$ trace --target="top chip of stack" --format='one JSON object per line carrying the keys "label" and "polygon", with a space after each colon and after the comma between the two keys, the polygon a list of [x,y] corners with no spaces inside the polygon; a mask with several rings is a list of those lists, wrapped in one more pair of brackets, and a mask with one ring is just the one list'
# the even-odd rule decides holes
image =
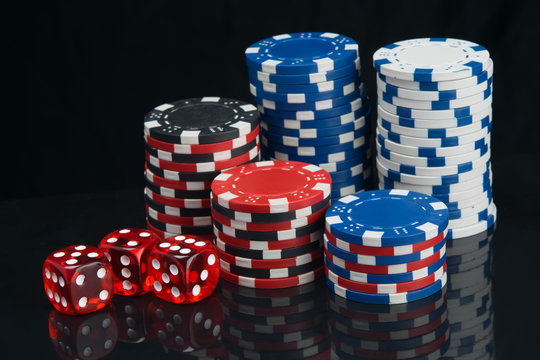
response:
{"label": "top chip of stack", "polygon": [[397,42],[383,47],[375,52],[373,59],[378,74],[377,167],[381,188],[407,189],[432,195],[445,203],[449,209],[449,238],[458,238],[474,235],[491,227],[496,220],[496,208],[492,198],[492,178],[490,162],[490,138],[492,122],[492,86],[493,64],[488,51],[480,45],[464,40],[441,38],[423,38]]}
{"label": "top chip of stack", "polygon": [[328,288],[338,295],[354,301],[379,304],[394,304],[410,302],[429,296],[441,289],[446,284],[445,238],[448,221],[448,210],[444,203],[430,196],[405,190],[384,190],[364,192],[347,196],[333,203],[326,214],[325,261]]}
{"label": "top chip of stack", "polygon": [[332,178],[332,200],[366,189],[370,173],[368,163],[369,151],[369,118],[370,110],[364,84],[360,74],[360,62],[357,43],[349,37],[332,33],[307,32],[277,35],[257,42],[249,47],[245,52],[249,75],[251,93],[261,113],[262,154],[265,159],[291,160],[306,162],[319,166],[329,172]]}
{"label": "top chip of stack", "polygon": [[331,176],[324,170],[311,164],[283,161],[265,161],[245,165],[225,171],[216,177],[211,186],[213,222],[223,279],[240,285],[256,288],[284,288],[308,283],[322,276],[322,238],[324,214],[328,206],[331,190]]}
{"label": "top chip of stack", "polygon": [[146,147],[145,192],[148,227],[165,238],[176,234],[190,234],[213,238],[210,204],[210,187],[212,180],[223,170],[259,159],[259,118],[257,109],[253,105],[236,100],[216,97],[205,97],[177,101],[160,105],[145,115],[144,130]]}

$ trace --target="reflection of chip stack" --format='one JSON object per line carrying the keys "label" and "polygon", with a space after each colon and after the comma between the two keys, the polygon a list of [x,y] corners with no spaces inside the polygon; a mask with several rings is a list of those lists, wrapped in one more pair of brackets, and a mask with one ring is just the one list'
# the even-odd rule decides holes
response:
{"label": "reflection of chip stack", "polygon": [[492,176],[490,162],[490,138],[492,122],[492,86],[493,64],[488,51],[480,45],[464,40],[441,38],[424,38],[397,42],[380,48],[373,56],[374,64],[377,73],[378,97],[377,166],[380,188],[406,189],[432,195],[445,203],[449,210],[448,239],[471,236],[486,230],[495,222],[496,210],[491,191]]}
{"label": "reflection of chip stack", "polygon": [[258,160],[259,152],[259,120],[256,108],[252,105],[236,100],[214,97],[205,97],[177,101],[160,105],[147,114],[144,120],[146,149],[145,192],[148,228],[163,237],[179,234],[197,235],[213,239],[210,205],[210,186],[212,181],[222,170]]}
{"label": "reflection of chip stack", "polygon": [[237,286],[223,281],[218,290],[224,314],[224,323],[222,337],[229,354],[229,359],[310,359],[317,360],[328,359],[330,354],[330,346],[324,308],[325,292],[321,291],[320,282],[316,282],[292,288],[272,290],[246,288]]}
{"label": "reflection of chip stack", "polygon": [[355,359],[439,359],[448,349],[450,336],[446,302],[446,288],[426,298],[409,303],[393,305],[370,304],[354,302],[330,293],[328,316],[333,353],[339,358],[344,360]]}
{"label": "reflection of chip stack", "polygon": [[379,190],[359,193],[347,196],[333,203],[326,214],[325,255],[325,266],[328,287],[339,296],[355,301],[380,304],[393,304],[409,302],[424,298],[440,290],[446,283],[447,278],[445,257],[446,251],[445,237],[448,221],[448,210],[443,203],[428,195],[402,190]]}
{"label": "reflection of chip stack", "polygon": [[314,164],[328,171],[332,177],[332,200],[366,189],[369,185],[369,122],[370,108],[363,80],[360,76],[360,59],[358,55],[358,44],[347,36],[331,33],[308,32],[277,35],[254,43],[245,52],[249,75],[251,94],[261,113],[261,137],[263,158],[300,161]]}
{"label": "reflection of chip stack", "polygon": [[493,309],[491,291],[491,267],[492,231],[488,231],[466,238],[449,240],[447,257],[449,278],[448,285],[448,317],[450,324],[450,346],[446,355],[449,359],[465,357],[473,359],[481,358],[485,359],[494,358]]}
{"label": "reflection of chip stack", "polygon": [[275,161],[267,161],[248,164],[225,171],[215,178],[212,184],[212,213],[217,247],[220,258],[221,276],[224,280],[248,287],[275,289],[297,286],[308,283],[322,276],[323,259],[321,250],[324,215],[330,198],[331,178],[326,171],[314,165],[299,162]]}

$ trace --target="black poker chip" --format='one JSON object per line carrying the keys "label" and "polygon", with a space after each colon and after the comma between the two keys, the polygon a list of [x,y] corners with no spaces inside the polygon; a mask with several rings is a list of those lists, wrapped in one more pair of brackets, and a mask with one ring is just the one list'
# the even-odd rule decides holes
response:
{"label": "black poker chip", "polygon": [[154,184],[145,177],[145,185],[153,192],[157,194],[171,198],[182,199],[209,199],[210,197],[211,190],[194,190],[196,191],[188,190],[183,190],[173,189],[156,185]]}
{"label": "black poker chip", "polygon": [[[235,256],[258,260],[264,260],[268,259],[268,254],[269,250],[255,250],[242,248],[227,244],[222,241],[218,238],[216,238],[216,244],[219,249],[227,253]],[[279,256],[279,258],[287,258],[295,257],[306,254],[321,248],[322,244],[319,240],[305,245],[279,250],[270,250]],[[273,255],[272,258],[275,259],[278,257]]]}
{"label": "black poker chip", "polygon": [[239,239],[262,241],[276,241],[293,239],[308,235],[324,227],[324,218],[313,223],[293,229],[280,231],[250,231],[231,228],[223,225],[214,220],[214,224],[219,231]]}
{"label": "black poker chip", "polygon": [[158,140],[172,143],[185,144],[207,144],[234,139],[251,132],[259,125],[259,115],[256,107],[248,103],[232,99],[216,97],[203,97],[176,101],[159,105],[147,114],[144,121],[145,131]]}

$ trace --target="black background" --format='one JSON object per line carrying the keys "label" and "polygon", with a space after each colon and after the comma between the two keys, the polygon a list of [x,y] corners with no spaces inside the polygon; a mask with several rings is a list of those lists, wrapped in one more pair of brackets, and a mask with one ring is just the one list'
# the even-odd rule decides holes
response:
{"label": "black background", "polygon": [[[250,101],[243,50],[256,41],[280,33],[307,31],[330,31],[350,36],[359,43],[363,75],[373,103],[377,95],[371,56],[381,46],[400,40],[418,37],[457,37],[477,42],[489,50],[494,61],[494,127],[492,140],[496,196],[510,187],[516,176],[523,186],[528,184],[525,176],[538,175],[540,167],[535,161],[539,152],[537,138],[540,130],[534,95],[540,83],[537,38],[540,34],[537,16],[540,8],[535,1],[285,1],[108,1],[104,7],[91,2],[52,1],[31,3],[16,2],[17,9],[7,18],[10,29],[9,48],[4,57],[15,62],[4,70],[13,83],[8,87],[9,111],[0,130],[4,173],[0,198],[7,199],[119,189],[143,184],[143,116],[153,107],[168,101],[198,96],[221,96]],[[509,169],[518,157],[526,168]]]}
{"label": "black background", "polygon": [[[494,196],[499,212],[494,258],[496,271],[494,280],[497,358],[539,358],[538,255],[540,250],[537,226],[539,216],[539,123],[537,94],[540,83],[538,2],[532,1],[221,1],[155,1],[109,1],[104,5],[77,1],[15,2],[4,14],[8,31],[2,58],[10,63],[4,67],[8,112],[4,112],[0,129],[2,166],[0,208],[5,245],[0,250],[3,268],[0,285],[6,317],[2,340],[11,340],[4,348],[13,356],[51,358],[57,357],[47,337],[46,318],[51,308],[43,292],[39,275],[43,259],[53,250],[74,243],[96,244],[106,233],[127,226],[144,226],[143,187],[143,117],[151,108],[164,102],[188,97],[219,96],[250,100],[244,51],[252,42],[280,33],[307,31],[329,31],[350,36],[359,43],[363,74],[372,102],[376,99],[375,77],[370,56],[380,47],[399,40],[418,37],[456,37],[476,42],[488,48],[495,63],[492,146],[492,159],[494,171]],[[145,356],[134,348],[132,358]]]}

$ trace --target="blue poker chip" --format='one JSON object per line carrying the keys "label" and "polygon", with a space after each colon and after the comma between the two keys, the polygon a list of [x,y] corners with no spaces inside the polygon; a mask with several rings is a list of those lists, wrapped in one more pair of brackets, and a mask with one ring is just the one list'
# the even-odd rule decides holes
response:
{"label": "blue poker chip", "polygon": [[[261,148],[261,153],[265,159],[271,159],[289,161],[297,161],[310,163],[319,166],[328,171],[323,164],[329,164],[330,169],[331,168],[335,167],[336,171],[345,170],[352,164],[357,164],[364,161],[369,157],[367,147],[360,147],[353,150],[337,152],[337,153],[324,154],[313,156],[299,156],[273,150],[263,145]],[[343,163],[347,162],[347,164]]]}
{"label": "blue poker chip", "polygon": [[361,282],[369,283],[384,284],[405,282],[417,280],[422,277],[435,272],[442,266],[446,260],[446,254],[443,257],[425,269],[422,269],[422,272],[408,272],[397,274],[380,275],[378,274],[360,274],[353,271],[347,270],[340,267],[331,262],[328,258],[325,258],[325,264],[335,274],[344,278],[357,281],[362,280]]}
{"label": "blue poker chip", "polygon": [[256,104],[261,106],[265,109],[280,111],[315,111],[327,109],[331,109],[335,107],[339,107],[351,102],[358,98],[363,98],[365,101],[366,95],[366,91],[362,86],[355,89],[345,95],[341,95],[336,97],[323,100],[309,101],[310,102],[298,103],[293,102],[291,103],[279,102],[260,97],[253,96],[253,100]]}
{"label": "blue poker chip", "polygon": [[371,165],[369,161],[364,163],[355,164],[348,169],[340,171],[333,172],[329,172],[332,179],[332,183],[339,183],[362,174],[364,174],[364,179],[366,179],[366,173],[371,174]]}
{"label": "blue poker chip", "polygon": [[[357,91],[362,95],[366,92],[362,77],[355,77],[349,76],[344,78],[324,83],[312,84],[307,88],[303,85],[278,85],[262,83],[254,81],[249,86],[250,92],[252,96],[281,104],[303,104],[328,100],[343,97]],[[274,90],[289,90],[285,92],[277,92]],[[307,93],[301,90],[309,90]]]}
{"label": "blue poker chip", "polygon": [[356,174],[351,175],[352,171],[342,171],[334,173],[330,173],[332,180],[332,190],[336,187],[340,187],[347,186],[353,184],[359,183],[363,183],[369,179],[371,175],[371,167],[367,166],[365,168],[363,164],[356,167],[364,169]]}
{"label": "blue poker chip", "polygon": [[[276,101],[285,102],[292,102],[288,99],[294,99],[294,94],[298,94],[300,100],[304,100],[306,96],[312,97],[310,101],[328,99],[323,96],[333,95],[331,97],[342,96],[348,91],[356,89],[362,83],[362,79],[354,72],[344,77],[326,82],[313,84],[276,84],[261,82],[254,79],[250,79],[250,92],[255,95]],[[323,98],[317,99],[318,94],[330,92],[330,94],[322,94]]]}
{"label": "blue poker chip", "polygon": [[[285,136],[290,137],[295,137],[305,139],[315,139],[321,137],[334,137],[351,132],[353,132],[365,128],[370,132],[370,127],[366,125],[366,118],[369,118],[369,111],[367,114],[359,118],[341,125],[317,128],[318,127],[300,127],[301,125],[312,123],[309,121],[296,121],[292,120],[288,122],[289,128],[285,128],[280,126],[274,126],[263,120],[260,124],[262,129],[267,132],[281,137]],[[290,127],[295,126],[295,129]]]}
{"label": "blue poker chip", "polygon": [[[349,311],[376,316],[380,319],[375,322],[389,321],[384,319],[392,318],[396,321],[403,320],[401,315],[410,313],[414,313],[421,310],[430,308],[435,309],[446,305],[446,287],[445,287],[429,296],[412,302],[397,304],[381,304],[363,303],[349,300],[337,295],[329,289],[327,292],[330,308],[339,306]],[[351,318],[348,318],[347,322],[351,322]]]}
{"label": "blue poker chip", "polygon": [[278,35],[264,39],[253,44],[245,50],[247,64],[253,69],[272,74],[300,74],[315,73],[337,69],[353,62],[358,56],[358,45],[352,38],[334,33],[309,32]]}
{"label": "blue poker chip", "polygon": [[354,124],[356,120],[369,119],[371,113],[371,109],[368,103],[367,105],[353,112],[343,115],[324,119],[310,120],[305,121],[294,119],[286,119],[270,116],[263,114],[260,115],[261,119],[269,125],[286,129],[325,129],[333,127],[338,127],[349,124]]}
{"label": "blue poker chip", "polygon": [[358,179],[358,182],[344,183],[332,185],[331,198],[331,202],[335,202],[344,197],[350,195],[367,190],[369,186],[369,180]]}
{"label": "blue poker chip", "polygon": [[357,194],[345,198],[331,205],[326,214],[326,229],[336,237],[359,245],[385,247],[412,244],[424,241],[435,237],[444,231],[448,224],[448,209],[442,202],[428,195],[405,190],[377,190]]}
{"label": "blue poker chip", "polygon": [[323,146],[343,144],[351,142],[355,139],[366,136],[368,138],[370,134],[369,127],[362,127],[358,129],[335,136],[323,136],[316,138],[304,138],[292,136],[284,136],[264,129],[264,126],[261,130],[261,134],[267,139],[272,142],[291,147],[310,146]]}
{"label": "blue poker chip", "polygon": [[324,236],[324,246],[330,253],[337,257],[352,263],[368,265],[372,266],[377,265],[391,265],[407,263],[421,260],[438,252],[446,245],[444,239],[434,246],[429,252],[427,251],[417,252],[409,254],[389,256],[370,256],[352,253],[337,247],[327,240],[326,236]]}
{"label": "blue poker chip", "polygon": [[279,84],[311,84],[332,81],[349,75],[355,71],[360,76],[360,59],[357,57],[353,62],[342,67],[327,71],[305,74],[288,75],[274,74],[256,70],[251,67],[248,62],[248,75],[250,79],[255,79],[261,82]]}
{"label": "blue poker chip", "polygon": [[426,297],[442,289],[445,285],[447,280],[447,276],[445,271],[442,278],[430,285],[420,289],[404,293],[388,294],[373,294],[354,291],[346,289],[334,283],[327,278],[326,281],[329,288],[338,295],[353,301],[373,303],[384,304],[395,304],[413,301]]}
{"label": "blue poker chip", "polygon": [[486,115],[477,122],[467,125],[449,128],[418,128],[400,125],[390,122],[379,116],[377,125],[389,132],[413,137],[428,138],[444,138],[464,135],[478,131],[487,126],[491,123],[492,118],[490,115]]}
{"label": "blue poker chip", "polygon": [[362,137],[356,138],[352,141],[341,144],[321,146],[299,146],[301,147],[281,145],[283,144],[270,141],[261,134],[261,142],[265,147],[275,151],[297,156],[314,156],[344,152],[354,151],[357,149],[366,147],[366,137]]}
{"label": "blue poker chip", "polygon": [[283,111],[267,109],[258,104],[257,108],[261,114],[284,119],[299,120],[314,120],[337,117],[360,110],[368,104],[367,98],[356,98],[356,99],[347,104],[328,109],[320,110],[298,111]]}
{"label": "blue poker chip", "polygon": [[384,92],[380,89],[378,89],[378,97],[387,103],[402,108],[430,110],[449,110],[457,108],[463,108],[467,106],[471,106],[487,99],[491,98],[492,92],[491,86],[487,88],[487,89],[480,93],[468,97],[450,100],[425,101],[417,100],[404,99]]}

